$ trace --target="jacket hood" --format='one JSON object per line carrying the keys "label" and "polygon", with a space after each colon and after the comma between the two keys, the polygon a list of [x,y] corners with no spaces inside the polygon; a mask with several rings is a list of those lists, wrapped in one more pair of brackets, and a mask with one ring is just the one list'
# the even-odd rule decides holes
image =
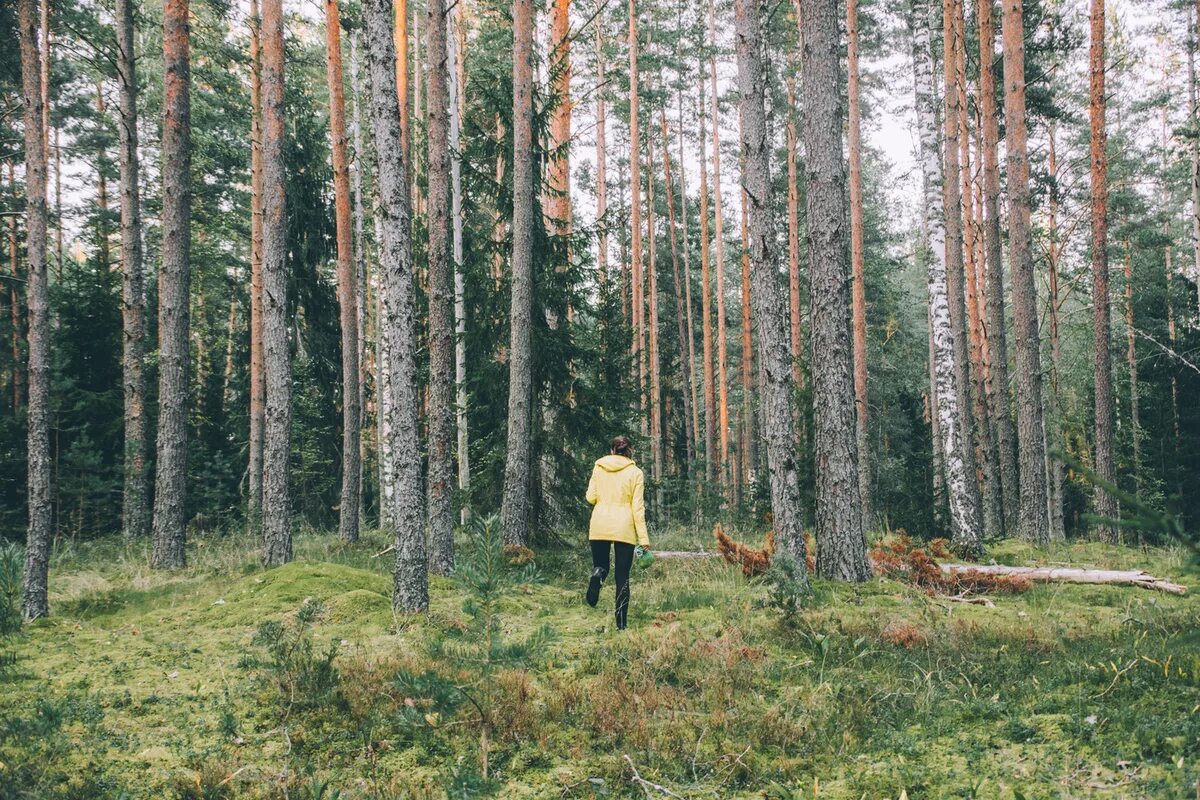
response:
{"label": "jacket hood", "polygon": [[595,462],[597,466],[608,472],[618,472],[630,466],[634,465],[635,462],[631,459],[620,455],[610,454],[599,459]]}

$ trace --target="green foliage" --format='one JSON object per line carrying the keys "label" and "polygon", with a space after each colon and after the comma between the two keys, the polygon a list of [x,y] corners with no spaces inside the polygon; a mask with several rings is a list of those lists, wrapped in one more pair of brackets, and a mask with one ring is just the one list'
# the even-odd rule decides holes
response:
{"label": "green foliage", "polygon": [[16,662],[16,652],[13,647],[14,641],[21,633],[22,623],[20,601],[21,583],[23,571],[24,549],[15,544],[0,542],[0,678]]}
{"label": "green foliage", "polygon": [[259,660],[248,659],[245,665],[258,667],[271,683],[279,701],[280,715],[285,718],[294,710],[319,708],[332,700],[339,683],[338,673],[333,664],[338,652],[338,642],[333,640],[325,650],[319,650],[313,641],[312,628],[317,619],[326,612],[324,605],[318,601],[309,599],[299,608],[290,620],[272,620],[261,624],[251,643],[264,648],[267,658]]}
{"label": "green foliage", "polygon": [[436,728],[465,705],[470,708],[469,719],[479,729],[481,767],[477,782],[470,772],[456,772],[453,782],[463,796],[478,796],[470,792],[488,788],[490,753],[502,690],[498,678],[501,671],[524,667],[552,638],[550,626],[543,626],[521,639],[510,639],[503,634],[501,604],[516,589],[539,579],[533,562],[514,567],[515,555],[505,550],[498,516],[474,517],[471,528],[471,547],[461,554],[452,579],[464,596],[462,607],[466,622],[435,633],[428,642],[428,654],[440,668],[419,673],[408,670],[398,671],[393,682],[406,699],[400,717],[411,726]]}

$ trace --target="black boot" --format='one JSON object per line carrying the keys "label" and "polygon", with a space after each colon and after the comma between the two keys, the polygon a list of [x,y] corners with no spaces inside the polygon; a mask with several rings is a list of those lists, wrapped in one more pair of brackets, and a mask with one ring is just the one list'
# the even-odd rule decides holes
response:
{"label": "black boot", "polygon": [[606,575],[606,571],[601,567],[595,567],[592,572],[586,594],[586,601],[590,606],[595,607],[598,602],[601,586]]}

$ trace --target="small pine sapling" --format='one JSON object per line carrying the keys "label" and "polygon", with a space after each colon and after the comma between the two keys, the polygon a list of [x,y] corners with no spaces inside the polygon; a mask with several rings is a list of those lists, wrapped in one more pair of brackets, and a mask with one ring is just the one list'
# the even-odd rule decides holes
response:
{"label": "small pine sapling", "polygon": [[[402,670],[395,675],[394,686],[404,697],[400,712],[401,721],[413,727],[442,730],[445,718],[465,708],[471,725],[478,726],[480,754],[480,785],[488,784],[490,752],[502,690],[499,678],[503,670],[523,667],[548,642],[553,632],[545,626],[518,640],[504,637],[500,604],[511,592],[538,579],[535,563],[505,547],[498,516],[475,517],[470,526],[471,545],[457,563],[451,580],[467,595],[462,608],[466,618],[462,624],[435,633],[429,643],[429,660],[447,667],[445,672]],[[453,778],[454,785],[473,783],[470,774],[460,770]]]}
{"label": "small pine sapling", "polygon": [[0,545],[0,675],[15,663],[16,655],[12,643],[21,632],[22,626],[20,603],[20,596],[24,557],[24,549],[14,543]]}

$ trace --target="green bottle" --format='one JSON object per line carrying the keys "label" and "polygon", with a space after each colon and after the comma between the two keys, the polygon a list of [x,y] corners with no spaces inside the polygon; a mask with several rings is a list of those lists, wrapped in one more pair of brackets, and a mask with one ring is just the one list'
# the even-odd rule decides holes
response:
{"label": "green bottle", "polygon": [[639,545],[635,549],[635,563],[639,569],[646,569],[653,563],[654,559],[652,552]]}

